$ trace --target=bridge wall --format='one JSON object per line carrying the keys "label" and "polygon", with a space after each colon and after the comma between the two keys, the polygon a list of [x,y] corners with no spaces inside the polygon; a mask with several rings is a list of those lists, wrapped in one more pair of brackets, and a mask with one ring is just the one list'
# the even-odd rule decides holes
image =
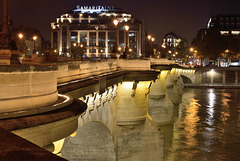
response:
{"label": "bridge wall", "polygon": [[57,85],[57,81],[56,68],[53,66],[0,66],[0,108],[0,113],[4,113],[21,111],[35,109],[46,106],[50,105],[56,102],[58,98]]}
{"label": "bridge wall", "polygon": [[57,66],[57,82],[60,83],[78,79],[86,78],[91,76],[94,75],[99,75],[105,73],[106,73],[117,70],[117,61],[113,59],[108,59],[110,60],[94,61],[78,61],[70,62],[58,63]]}

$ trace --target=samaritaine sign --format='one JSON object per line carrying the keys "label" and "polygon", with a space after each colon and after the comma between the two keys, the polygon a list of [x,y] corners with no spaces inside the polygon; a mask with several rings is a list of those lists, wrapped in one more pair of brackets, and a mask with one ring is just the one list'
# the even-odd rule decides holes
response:
{"label": "samaritaine sign", "polygon": [[94,13],[107,12],[112,11],[114,10],[114,6],[83,6],[77,5],[75,10],[74,10],[75,12],[88,13]]}

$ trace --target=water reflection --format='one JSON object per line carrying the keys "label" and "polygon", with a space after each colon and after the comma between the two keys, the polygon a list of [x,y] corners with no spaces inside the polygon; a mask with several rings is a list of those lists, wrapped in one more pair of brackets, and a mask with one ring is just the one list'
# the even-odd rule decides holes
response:
{"label": "water reflection", "polygon": [[212,126],[214,122],[214,109],[215,105],[216,101],[215,103],[216,96],[214,92],[214,89],[209,89],[208,94],[208,103],[206,111],[207,111],[208,115],[208,117],[206,119],[207,124],[210,126]]}
{"label": "water reflection", "polygon": [[182,102],[179,107],[179,117],[175,121],[172,131],[173,131],[171,145],[166,148],[167,154],[165,157],[166,161],[196,161],[200,160],[207,161],[212,160],[214,161],[219,160],[224,160],[228,161],[233,160],[240,160],[239,150],[240,148],[240,141],[239,137],[240,131],[239,125],[240,119],[240,103],[239,99],[240,91],[239,89],[224,90],[218,89],[185,89]]}

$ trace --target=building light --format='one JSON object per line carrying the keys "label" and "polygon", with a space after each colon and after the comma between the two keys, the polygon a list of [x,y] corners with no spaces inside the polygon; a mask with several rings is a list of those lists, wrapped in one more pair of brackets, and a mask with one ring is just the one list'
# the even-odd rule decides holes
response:
{"label": "building light", "polygon": [[240,33],[240,31],[231,31],[231,34],[234,35],[239,35]]}
{"label": "building light", "polygon": [[220,34],[223,35],[229,35],[229,31],[220,31]]}

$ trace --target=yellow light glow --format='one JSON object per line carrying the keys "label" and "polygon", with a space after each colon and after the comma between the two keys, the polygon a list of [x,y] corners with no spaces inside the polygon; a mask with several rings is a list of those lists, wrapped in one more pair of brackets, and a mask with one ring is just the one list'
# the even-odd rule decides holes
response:
{"label": "yellow light glow", "polygon": [[23,34],[19,33],[21,34],[18,34],[18,36],[21,40],[23,38]]}
{"label": "yellow light glow", "polygon": [[37,40],[38,37],[37,36],[33,36],[33,39],[34,41]]}
{"label": "yellow light glow", "polygon": [[55,142],[53,142],[54,146],[54,149],[53,154],[58,154],[61,150],[63,146],[65,139],[65,138],[62,139]]}
{"label": "yellow light glow", "polygon": [[151,40],[153,43],[155,40],[155,38],[152,37]]}
{"label": "yellow light glow", "polygon": [[150,40],[151,39],[151,35],[149,35],[146,37]]}
{"label": "yellow light glow", "polygon": [[116,27],[117,26],[119,22],[116,18],[115,20],[114,18],[113,23]]}
{"label": "yellow light glow", "polygon": [[69,136],[74,137],[77,135],[77,131],[76,131]]}
{"label": "yellow light glow", "polygon": [[123,88],[132,88],[133,84],[133,82],[123,82],[122,84]]}
{"label": "yellow light glow", "polygon": [[129,26],[127,25],[124,27],[127,32],[129,30]]}

